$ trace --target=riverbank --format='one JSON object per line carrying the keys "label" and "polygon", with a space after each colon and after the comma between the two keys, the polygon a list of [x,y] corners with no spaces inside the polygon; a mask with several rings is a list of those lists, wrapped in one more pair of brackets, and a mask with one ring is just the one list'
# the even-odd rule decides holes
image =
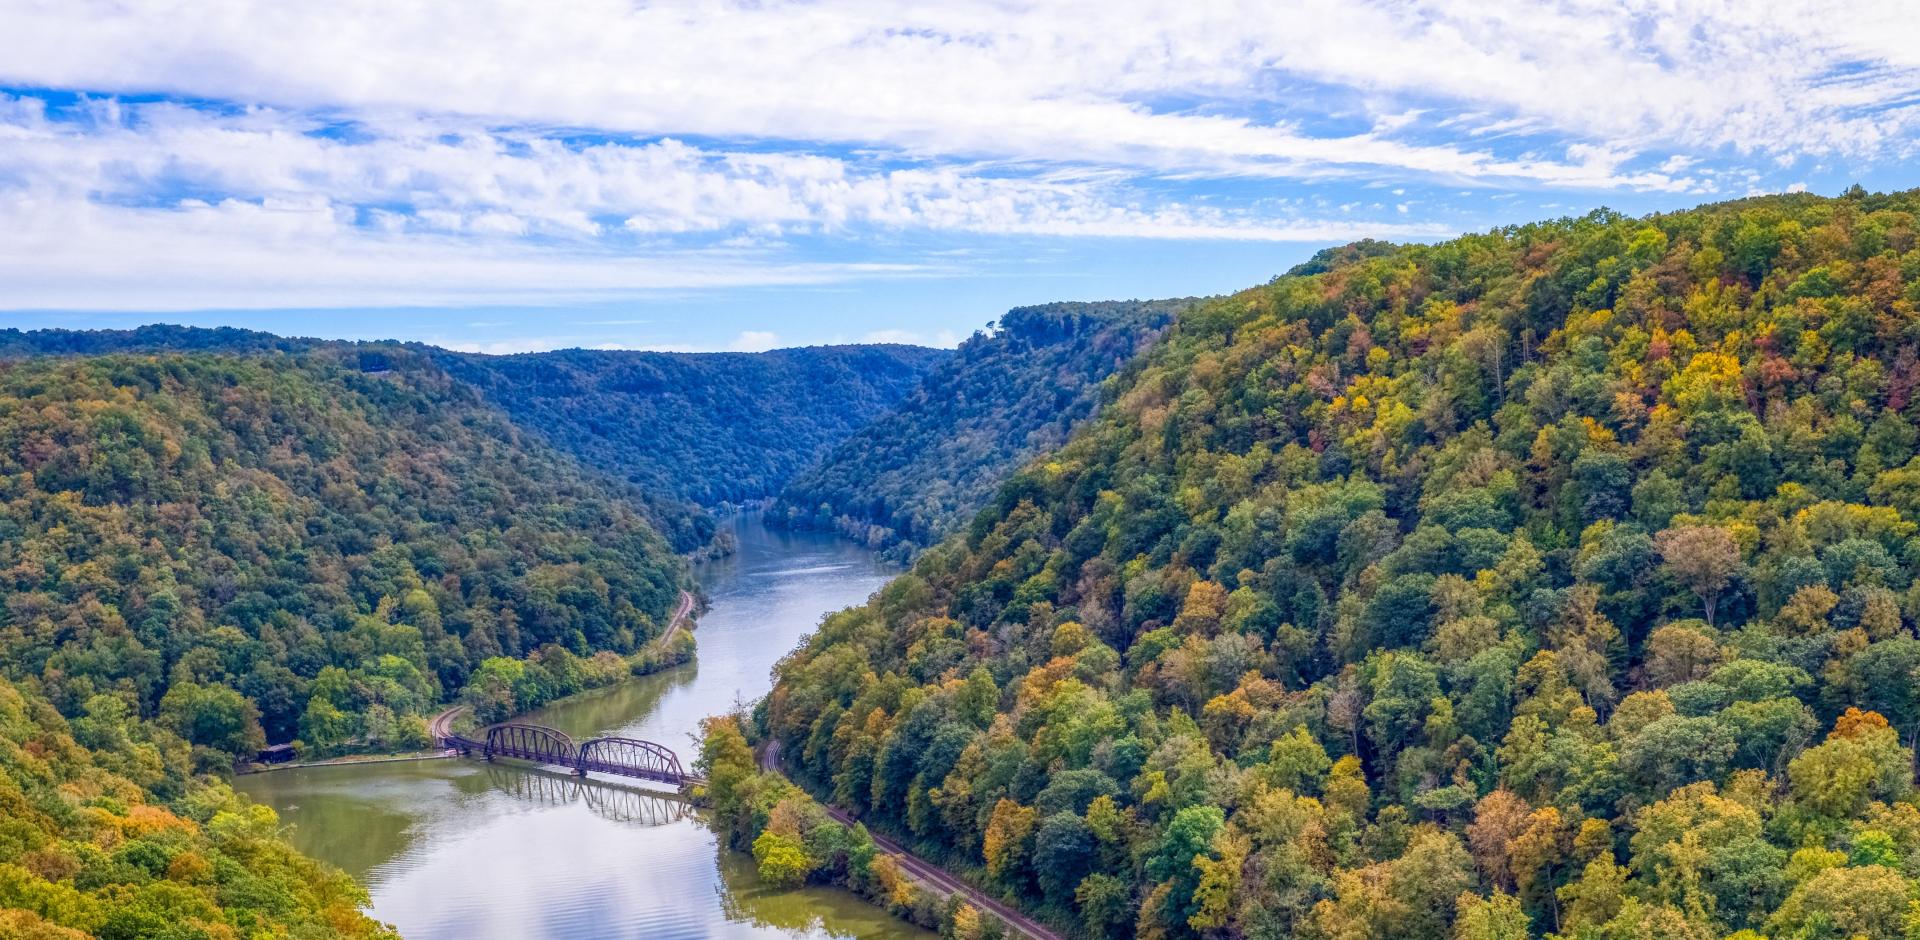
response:
{"label": "riverbank", "polygon": [[277,764],[254,764],[245,769],[235,771],[235,776],[247,776],[310,768],[355,765],[366,765],[451,759],[457,755],[449,749],[409,754],[349,755],[312,761],[300,761]]}
{"label": "riverbank", "polygon": [[[837,887],[793,886],[761,878],[753,856],[724,849],[708,822],[680,811],[673,796],[592,774],[585,781],[508,761],[434,760],[320,768],[305,773],[252,775],[236,781],[236,787],[278,812],[294,845],[347,871],[367,887],[373,917],[394,925],[409,940],[465,940],[477,936],[522,936],[564,940],[641,936],[654,940],[933,940],[938,938]],[[735,522],[742,551],[695,568],[705,606],[696,611],[699,654],[694,663],[557,700],[515,718],[555,729],[578,741],[614,735],[667,745],[689,764],[699,751],[689,737],[703,717],[727,712],[766,693],[771,667],[820,623],[822,615],[863,601],[897,573],[861,548],[825,535],[768,531],[751,518]]]}
{"label": "riverbank", "polygon": [[[585,694],[626,679],[648,676],[691,663],[696,655],[690,620],[698,598],[691,592],[682,590],[674,613],[665,631],[645,647],[625,658],[627,673],[614,680],[599,683],[550,700],[534,703],[520,711],[531,711],[550,706],[574,695]],[[437,747],[409,751],[348,754],[319,759],[272,764],[253,762],[234,768],[235,777],[303,768],[440,759],[450,756]],[[429,740],[437,745],[453,730],[452,724],[459,714],[470,709],[467,704],[454,704],[445,708],[426,723]]]}
{"label": "riverbank", "polygon": [[[890,913],[926,928],[954,935],[977,935],[983,915],[998,921],[1002,929],[1029,940],[1064,940],[1059,934],[976,887],[949,870],[919,856],[886,836],[872,832],[846,810],[818,801],[788,779],[781,770],[779,741],[763,742],[750,768],[730,767],[733,787],[749,792],[763,790],[789,794],[780,801],[803,808],[792,814],[804,817],[812,807],[848,832],[863,833],[878,855],[892,861],[892,868],[863,872],[848,870],[844,887]],[[796,833],[775,833],[771,825],[747,839],[754,847],[756,857],[762,855],[761,840],[769,836],[792,836]],[[717,755],[716,763],[739,749],[710,743],[702,751]],[[899,875],[912,879],[930,898],[919,897],[900,883]],[[739,808],[716,807],[734,815],[725,822],[737,828],[744,820]],[[711,733],[738,737],[739,729],[715,726]],[[805,842],[843,842],[847,839],[823,840],[810,833]]]}

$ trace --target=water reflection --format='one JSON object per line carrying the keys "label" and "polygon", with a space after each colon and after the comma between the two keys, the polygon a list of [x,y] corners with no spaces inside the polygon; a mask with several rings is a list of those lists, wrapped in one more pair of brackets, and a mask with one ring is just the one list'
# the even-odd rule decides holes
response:
{"label": "water reflection", "polygon": [[[369,887],[373,913],[413,940],[492,938],[868,938],[882,940],[931,937],[842,892],[824,889],[785,890],[759,881],[750,856],[718,849],[713,832],[675,795],[589,777],[586,781],[520,764],[457,760],[306,769],[242,778],[237,786],[280,812],[297,847],[344,868]],[[700,718],[765,694],[771,667],[829,612],[859,602],[883,584],[893,570],[850,543],[822,536],[774,533],[747,519],[738,525],[739,554],[699,570],[713,607],[698,621],[699,663],[580,696],[527,717],[582,740],[605,735],[636,737],[668,745],[688,764],[697,752],[692,736]]]}
{"label": "water reflection", "polygon": [[614,822],[650,827],[679,822],[692,817],[692,805],[678,795],[545,770],[488,764],[485,770],[486,779],[494,789],[524,801],[550,807],[582,803],[595,815]]}

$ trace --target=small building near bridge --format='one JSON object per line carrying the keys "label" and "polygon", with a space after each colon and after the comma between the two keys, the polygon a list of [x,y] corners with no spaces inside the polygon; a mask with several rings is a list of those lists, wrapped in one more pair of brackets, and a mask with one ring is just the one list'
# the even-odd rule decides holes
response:
{"label": "small building near bridge", "polygon": [[292,744],[280,744],[268,747],[258,752],[256,762],[263,764],[275,764],[289,762],[296,758],[297,754]]}

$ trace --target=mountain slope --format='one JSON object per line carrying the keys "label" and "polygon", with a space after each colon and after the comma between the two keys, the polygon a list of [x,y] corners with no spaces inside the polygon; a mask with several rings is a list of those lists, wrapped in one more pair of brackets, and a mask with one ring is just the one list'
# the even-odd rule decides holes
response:
{"label": "mountain slope", "polygon": [[37,940],[180,938],[260,936],[319,938],[390,938],[396,935],[360,912],[366,896],[345,874],[298,855],[280,838],[276,818],[264,807],[243,805],[224,785],[189,778],[184,741],[113,707],[107,696],[71,724],[34,694],[0,679],[0,806],[5,807],[6,838],[0,841],[0,935]]}
{"label": "mountain slope", "polygon": [[784,349],[761,353],[669,353],[575,350],[496,357],[445,353],[439,357],[453,375],[474,385],[524,427],[535,429],[584,462],[652,493],[708,506],[772,497],[789,478],[851,432],[870,421],[911,391],[928,369],[951,354],[945,351],[897,344]]}
{"label": "mountain slope", "polygon": [[20,358],[51,355],[76,356],[137,352],[211,352],[216,353],[303,352],[330,345],[353,345],[317,339],[280,336],[259,331],[229,327],[206,328],[159,324],[153,324],[125,330],[0,329],[0,358]]}
{"label": "mountain slope", "polygon": [[354,741],[397,743],[420,738],[420,717],[450,695],[489,656],[519,657],[552,643],[578,654],[631,651],[664,628],[684,576],[683,566],[619,491],[515,427],[474,393],[413,353],[395,347],[242,357],[205,354],[36,359],[0,365],[0,580],[7,598],[0,620],[0,659],[9,678],[37,684],[65,715],[79,715],[103,696],[174,728],[204,750],[213,768],[268,741],[298,738],[319,749]]}
{"label": "mountain slope", "polygon": [[[507,356],[468,354],[413,343],[408,347],[479,390],[523,428],[616,480],[633,484],[629,492],[678,552],[693,552],[708,545],[716,525],[704,507],[773,497],[794,473],[818,460],[828,449],[893,406],[917,386],[923,374],[952,355],[949,351],[902,345],[857,345],[797,348],[758,353],[661,353],[575,349]],[[386,355],[392,345],[292,338],[250,330],[152,325],[129,330],[0,330],[0,359],[121,353],[204,352],[235,354],[296,353],[330,350]]]}
{"label": "mountain slope", "polygon": [[[529,435],[417,354],[398,348],[276,344],[244,357],[209,353],[46,357],[0,364],[0,797],[0,935],[28,937],[391,937],[359,911],[366,897],[345,875],[298,855],[281,839],[273,813],[240,800],[216,778],[267,742],[300,738],[309,749],[423,747],[424,716],[481,668],[514,673],[534,699],[605,672],[664,627],[684,575],[681,563],[616,488]],[[113,346],[113,338],[83,337],[72,351]]]}
{"label": "mountain slope", "polygon": [[1189,310],[1073,441],[1015,474],[967,531],[935,548],[867,605],[835,616],[777,670],[777,685],[756,716],[806,786],[879,828],[904,835],[1065,926],[1099,936],[1512,937],[1900,936],[1920,872],[1920,826],[1910,746],[1920,728],[1920,538],[1920,312],[1919,193],[1873,196],[1761,198],[1637,220],[1602,212],[1422,246],[1332,251],[1289,277]]}
{"label": "mountain slope", "polygon": [[976,335],[928,373],[923,384],[888,413],[853,434],[785,487],[769,517],[791,524],[837,529],[874,547],[890,546],[906,556],[954,531],[984,505],[998,483],[1019,464],[1064,442],[1073,427],[1094,412],[1103,382],[1150,344],[1189,300],[1063,303],[1013,309],[999,320],[997,332]]}

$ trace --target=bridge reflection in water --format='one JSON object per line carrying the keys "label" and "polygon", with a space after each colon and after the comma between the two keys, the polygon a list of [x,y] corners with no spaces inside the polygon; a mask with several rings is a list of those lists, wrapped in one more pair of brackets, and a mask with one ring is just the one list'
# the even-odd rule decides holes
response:
{"label": "bridge reflection in water", "polygon": [[524,801],[545,806],[563,806],[583,802],[594,815],[611,821],[645,827],[666,825],[689,818],[693,811],[690,804],[667,794],[614,784],[601,783],[529,769],[511,769],[503,767],[487,767],[487,778],[495,789]]}
{"label": "bridge reflection in water", "polygon": [[678,758],[670,749],[650,741],[612,736],[592,739],[576,745],[570,736],[556,729],[530,723],[510,722],[487,726],[483,741],[450,732],[441,737],[441,746],[458,749],[464,756],[477,753],[489,761],[502,756],[565,769],[583,778],[590,772],[641,779],[681,786],[705,782],[702,778],[685,772]]}

